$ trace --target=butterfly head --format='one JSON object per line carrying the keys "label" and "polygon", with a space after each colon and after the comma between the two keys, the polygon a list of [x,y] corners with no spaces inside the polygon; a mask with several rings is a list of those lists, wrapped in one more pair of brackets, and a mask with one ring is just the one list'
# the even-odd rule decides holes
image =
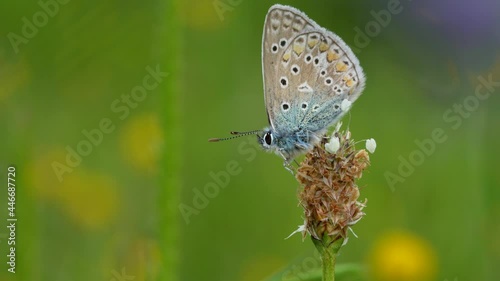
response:
{"label": "butterfly head", "polygon": [[268,150],[273,148],[276,147],[276,140],[275,133],[270,129],[266,128],[260,133],[262,134],[257,134],[257,138],[258,142],[263,148],[264,150]]}
{"label": "butterfly head", "polygon": [[215,138],[209,139],[209,142],[216,142],[229,140],[253,134],[257,135],[257,141],[265,151],[273,152],[283,157],[287,161],[294,158],[296,155],[311,149],[313,145],[313,140],[306,137],[308,135],[300,131],[292,135],[284,135],[278,134],[273,128],[264,128],[266,129],[246,132],[231,132],[232,137],[222,138]]}

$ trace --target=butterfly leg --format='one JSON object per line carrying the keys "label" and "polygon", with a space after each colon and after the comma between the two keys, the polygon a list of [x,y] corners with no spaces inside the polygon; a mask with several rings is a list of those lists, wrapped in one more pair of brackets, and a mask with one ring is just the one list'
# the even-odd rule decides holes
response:
{"label": "butterfly leg", "polygon": [[285,156],[282,149],[281,150],[280,148],[279,153],[282,157],[284,160],[283,164],[284,168],[290,172],[291,174],[295,176],[295,173],[291,164],[290,163],[290,159]]}
{"label": "butterfly leg", "polygon": [[285,169],[289,171],[293,176],[295,176],[295,172],[292,166],[288,161],[284,161],[283,165]]}
{"label": "butterfly leg", "polygon": [[284,161],[283,165],[285,169],[289,171],[293,176],[295,176],[295,172],[293,168],[289,162],[288,161]]}

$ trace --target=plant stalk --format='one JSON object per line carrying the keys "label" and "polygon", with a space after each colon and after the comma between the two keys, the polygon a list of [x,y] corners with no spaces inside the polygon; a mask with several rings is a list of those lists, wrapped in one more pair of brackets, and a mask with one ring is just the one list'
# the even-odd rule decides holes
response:
{"label": "plant stalk", "polygon": [[319,239],[312,238],[314,244],[321,255],[323,271],[323,281],[335,281],[335,269],[336,257],[339,251],[343,244],[344,238],[337,238],[332,243],[332,238],[327,235],[325,235],[322,240],[317,240]]}
{"label": "plant stalk", "polygon": [[335,279],[335,271],[336,253],[334,253],[328,249],[326,249],[322,254],[321,256],[323,269],[323,281],[334,281]]}

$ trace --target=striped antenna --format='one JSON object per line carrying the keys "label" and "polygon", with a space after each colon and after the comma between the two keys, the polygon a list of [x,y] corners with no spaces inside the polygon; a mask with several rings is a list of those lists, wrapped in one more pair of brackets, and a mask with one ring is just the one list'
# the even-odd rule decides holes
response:
{"label": "striped antenna", "polygon": [[254,130],[256,131],[243,132],[239,132],[231,131],[230,134],[235,136],[231,137],[223,138],[212,138],[207,141],[212,142],[216,142],[229,140],[245,136],[259,133],[262,130]]}

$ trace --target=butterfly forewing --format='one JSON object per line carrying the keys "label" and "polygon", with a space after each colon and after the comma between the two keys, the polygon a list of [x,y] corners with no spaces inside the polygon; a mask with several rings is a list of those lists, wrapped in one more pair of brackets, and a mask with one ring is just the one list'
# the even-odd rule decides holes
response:
{"label": "butterfly forewing", "polygon": [[[274,122],[277,113],[281,113],[273,111],[273,106],[277,105],[281,106],[281,102],[283,94],[281,80],[282,75],[278,72],[279,65],[278,63],[283,54],[284,50],[287,48],[292,39],[301,33],[313,30],[318,26],[311,20],[301,12],[291,7],[279,5],[275,5],[270,8],[266,17],[263,34],[262,53],[262,61],[266,109],[271,126],[275,129],[277,124],[282,124],[279,122]],[[284,124],[279,127],[284,127],[288,124]]]}

